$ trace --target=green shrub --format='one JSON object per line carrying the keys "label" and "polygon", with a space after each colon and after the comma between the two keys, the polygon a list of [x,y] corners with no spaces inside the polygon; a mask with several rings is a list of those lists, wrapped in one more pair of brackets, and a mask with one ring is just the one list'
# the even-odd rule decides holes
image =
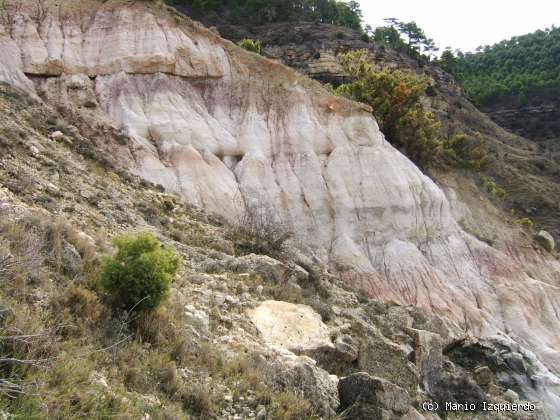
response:
{"label": "green shrub", "polygon": [[524,218],[520,218],[515,220],[515,223],[529,230],[532,230],[534,227],[534,222],[530,219],[526,217]]}
{"label": "green shrub", "polygon": [[[486,166],[489,162],[490,158],[484,140],[479,133],[472,136],[456,133],[443,141],[443,161],[451,166],[460,167],[477,171]],[[505,197],[505,191],[502,190],[504,194],[502,201]]]}
{"label": "green shrub", "polygon": [[352,82],[340,85],[335,91],[336,94],[370,105],[381,130],[389,142],[406,153],[409,158],[421,166],[428,166],[440,159],[442,152],[441,127],[439,123],[431,113],[425,111],[421,101],[422,96],[428,85],[427,79],[398,71],[377,71],[368,60],[367,51],[355,51],[340,56],[342,66],[346,73],[352,77]]}
{"label": "green shrub", "polygon": [[353,78],[351,82],[342,84],[335,89],[334,93],[369,105],[383,133],[389,142],[402,151],[419,166],[452,166],[478,170],[488,162],[488,152],[481,135],[467,136],[458,132],[444,138],[441,125],[436,116],[425,110],[422,99],[430,87],[428,78],[397,71],[377,71],[369,61],[367,50],[361,50],[340,55],[341,64],[346,73]]}
{"label": "green shrub", "polygon": [[248,51],[253,52],[259,54],[261,54],[261,43],[259,40],[255,40],[248,38],[246,38],[241,41],[238,44],[240,47]]}
{"label": "green shrub", "polygon": [[483,176],[482,179],[484,187],[487,193],[492,197],[500,201],[504,201],[507,196],[507,192],[502,188],[498,186],[496,182],[488,178]]}
{"label": "green shrub", "polygon": [[113,295],[117,302],[137,311],[155,309],[165,297],[169,291],[173,275],[177,272],[179,265],[179,259],[172,250],[163,248],[159,241],[150,234],[144,233],[135,236],[126,235],[115,238],[114,245],[118,248],[115,257],[106,257],[102,263],[101,276],[101,286]]}

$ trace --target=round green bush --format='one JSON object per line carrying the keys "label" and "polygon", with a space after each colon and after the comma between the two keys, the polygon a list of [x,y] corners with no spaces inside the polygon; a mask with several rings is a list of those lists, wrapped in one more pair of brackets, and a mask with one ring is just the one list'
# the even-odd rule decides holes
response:
{"label": "round green bush", "polygon": [[117,237],[113,242],[117,249],[116,255],[107,257],[102,261],[101,274],[101,286],[115,297],[117,302],[125,305],[128,310],[142,311],[155,309],[168,294],[173,278],[179,267],[179,258],[172,250],[163,248],[160,242],[150,234],[143,233],[136,236],[126,235]]}

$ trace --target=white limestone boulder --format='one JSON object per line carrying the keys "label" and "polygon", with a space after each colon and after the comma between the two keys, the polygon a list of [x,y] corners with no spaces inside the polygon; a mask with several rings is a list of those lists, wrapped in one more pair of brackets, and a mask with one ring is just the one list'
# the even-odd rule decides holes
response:
{"label": "white limestone boulder", "polygon": [[334,349],[334,345],[331,340],[328,327],[322,321],[320,315],[307,305],[294,304],[286,302],[269,300],[263,302],[249,313],[250,318],[265,342],[272,347],[279,347],[295,353],[311,353],[328,349]]}

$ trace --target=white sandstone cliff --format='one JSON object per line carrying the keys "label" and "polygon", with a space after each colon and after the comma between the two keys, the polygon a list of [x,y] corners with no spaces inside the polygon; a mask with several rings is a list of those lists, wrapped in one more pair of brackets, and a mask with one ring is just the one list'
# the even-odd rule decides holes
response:
{"label": "white sandstone cliff", "polygon": [[444,315],[479,335],[507,334],[535,352],[549,369],[560,374],[560,263],[537,254],[513,250],[508,254],[496,250],[464,232],[453,217],[448,200],[441,189],[384,139],[366,107],[330,95],[318,85],[282,66],[246,52],[192,22],[149,11],[144,3],[121,8],[119,1],[89,2],[87,8],[51,6],[46,0],[44,12],[39,15],[25,2],[15,2],[6,8],[0,31],[0,79],[51,102],[81,107],[86,98],[93,106],[78,108],[86,117],[103,119],[127,130],[133,140],[119,157],[134,172],[177,193],[187,201],[234,219],[244,204],[256,200],[290,225],[323,260],[371,274],[357,277],[354,284],[378,298],[413,304]]}

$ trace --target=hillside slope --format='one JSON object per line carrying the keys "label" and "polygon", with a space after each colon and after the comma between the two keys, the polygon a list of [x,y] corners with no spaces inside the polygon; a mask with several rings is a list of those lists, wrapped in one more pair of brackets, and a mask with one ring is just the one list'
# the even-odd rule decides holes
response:
{"label": "hillside slope", "polygon": [[[397,418],[434,419],[421,409],[422,401],[486,403],[534,403],[534,409],[513,418],[526,419],[547,418],[543,409],[550,411],[555,399],[548,389],[555,379],[531,353],[506,337],[474,339],[443,318],[413,308],[371,300],[291,249],[280,262],[265,255],[249,254],[239,243],[239,229],[183,203],[180,198],[115,166],[103,145],[122,141],[122,133],[96,120],[88,136],[62,118],[57,111],[9,86],[0,83],[0,180],[0,355],[0,414],[7,418],[81,419],[103,417],[173,419],[353,419],[371,419],[371,410],[390,410]],[[98,286],[98,269],[103,255],[111,252],[110,239],[122,233],[150,232],[180,256],[181,265],[168,298],[154,313],[136,314],[114,307],[111,296]],[[357,380],[361,389],[376,390],[379,399],[361,402],[353,382]],[[491,366],[481,376],[479,363]],[[472,413],[455,417],[472,419]]]}
{"label": "hillside slope", "polygon": [[560,87],[560,28],[551,28],[512,38],[493,45],[482,48],[475,53],[460,54],[454,61],[452,71],[462,78],[468,96],[472,99],[499,124],[514,132],[539,143],[542,149],[548,150],[557,161],[558,140],[560,136],[559,118],[560,114],[560,103],[557,98]]}
{"label": "hillside slope", "polygon": [[500,125],[515,133],[537,142],[554,160],[558,160],[558,151],[560,139],[560,104],[558,100],[560,87],[551,87],[530,90],[527,94],[525,99],[521,100],[517,94],[506,95],[482,107],[482,110]]}
{"label": "hillside slope", "polygon": [[[536,354],[543,364],[537,386],[541,396],[555,383],[560,363],[560,340],[554,332],[560,323],[560,265],[552,254],[510,242],[502,251],[483,243],[460,227],[455,203],[429,178],[384,140],[366,107],[328,94],[319,84],[282,65],[244,51],[184,17],[155,5],[117,1],[65,3],[57,8],[44,1],[44,13],[36,14],[35,2],[6,2],[0,41],[2,55],[0,78],[52,106],[59,115],[74,123],[82,136],[91,137],[115,164],[165,188],[187,202],[234,221],[254,202],[291,227],[308,256],[334,269],[355,271],[346,282],[381,300],[413,305],[446,318],[455,331],[464,328],[481,337],[498,336],[497,340],[513,340]],[[121,134],[112,138],[101,135],[109,129]],[[552,396],[546,408],[554,413],[556,403]]]}

